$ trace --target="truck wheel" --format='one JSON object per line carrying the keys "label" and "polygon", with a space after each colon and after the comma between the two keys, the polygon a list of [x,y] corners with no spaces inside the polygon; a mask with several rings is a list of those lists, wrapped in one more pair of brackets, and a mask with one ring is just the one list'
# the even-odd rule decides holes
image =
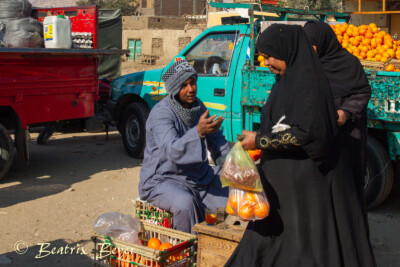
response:
{"label": "truck wheel", "polygon": [[388,196],[392,188],[393,184],[393,167],[392,162],[386,150],[375,138],[368,136],[367,141],[367,173],[365,179],[364,191],[364,195],[366,199],[368,209],[375,207],[382,203]]}
{"label": "truck wheel", "polygon": [[143,158],[145,143],[145,126],[147,118],[149,114],[149,110],[145,104],[139,102],[135,102],[128,105],[123,112],[121,128],[122,134],[122,138],[124,146],[129,156],[140,159]]}
{"label": "truck wheel", "polygon": [[11,166],[14,154],[14,146],[11,138],[9,133],[5,127],[1,124],[0,125],[0,180],[7,173]]}
{"label": "truck wheel", "polygon": [[44,144],[48,141],[55,131],[55,128],[51,126],[43,127],[39,134],[36,141],[37,143],[37,144],[41,145]]}

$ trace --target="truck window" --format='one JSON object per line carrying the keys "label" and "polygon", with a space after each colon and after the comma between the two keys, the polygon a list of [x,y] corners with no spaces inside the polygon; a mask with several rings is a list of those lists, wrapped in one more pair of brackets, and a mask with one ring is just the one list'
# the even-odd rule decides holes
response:
{"label": "truck window", "polygon": [[234,44],[237,37],[237,32],[220,32],[218,33],[213,33],[208,35],[192,47],[185,55],[186,59],[194,68],[200,75],[225,76],[228,74],[233,52],[235,46]]}

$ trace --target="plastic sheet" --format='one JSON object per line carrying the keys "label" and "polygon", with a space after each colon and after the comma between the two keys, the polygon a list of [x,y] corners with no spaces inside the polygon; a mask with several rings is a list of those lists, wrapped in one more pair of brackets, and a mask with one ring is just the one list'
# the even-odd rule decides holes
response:
{"label": "plastic sheet", "polygon": [[3,42],[6,47],[17,48],[39,48],[44,47],[43,34],[43,28],[41,23],[36,20],[32,18],[25,18],[11,21],[6,24],[6,28],[5,33],[3,38]]}
{"label": "plastic sheet", "polygon": [[32,8],[32,7],[31,3],[27,0],[0,0],[0,20],[4,23],[6,23],[12,20],[29,17],[31,16]]}
{"label": "plastic sheet", "polygon": [[14,32],[17,31],[24,31],[34,33],[39,33],[42,37],[43,35],[43,24],[37,20],[32,18],[22,18],[24,19],[19,19],[11,21],[7,23],[6,24],[6,31]]}
{"label": "plastic sheet", "polygon": [[96,222],[94,226],[94,230],[99,234],[119,239],[120,240],[134,244],[142,245],[142,244],[138,236],[139,231],[140,233],[141,227],[140,220],[136,219],[129,215],[125,215],[121,213],[117,212],[111,212],[100,215]]}

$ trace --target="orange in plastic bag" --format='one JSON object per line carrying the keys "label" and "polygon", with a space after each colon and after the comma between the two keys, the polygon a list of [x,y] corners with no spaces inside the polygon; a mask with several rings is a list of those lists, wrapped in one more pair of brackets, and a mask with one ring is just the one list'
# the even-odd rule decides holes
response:
{"label": "orange in plastic bag", "polygon": [[251,191],[262,192],[263,190],[259,174],[254,162],[250,156],[242,147],[240,142],[237,142],[228,154],[226,158],[220,175],[220,179],[223,187],[230,186],[242,189]]}
{"label": "orange in plastic bag", "polygon": [[229,194],[229,198],[227,203],[226,210],[228,214],[237,216],[241,219],[246,221],[253,220],[258,220],[266,218],[269,214],[270,209],[270,205],[266,196],[264,192],[255,192],[247,191],[230,187]]}

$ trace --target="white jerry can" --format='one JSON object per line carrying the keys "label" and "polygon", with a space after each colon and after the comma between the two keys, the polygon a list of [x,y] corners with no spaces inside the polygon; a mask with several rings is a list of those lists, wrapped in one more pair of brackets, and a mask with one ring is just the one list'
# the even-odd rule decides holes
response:
{"label": "white jerry can", "polygon": [[66,49],[71,48],[72,44],[71,31],[71,22],[69,18],[62,15],[56,16],[46,16],[43,22],[44,32],[44,40],[46,48],[62,48]]}

